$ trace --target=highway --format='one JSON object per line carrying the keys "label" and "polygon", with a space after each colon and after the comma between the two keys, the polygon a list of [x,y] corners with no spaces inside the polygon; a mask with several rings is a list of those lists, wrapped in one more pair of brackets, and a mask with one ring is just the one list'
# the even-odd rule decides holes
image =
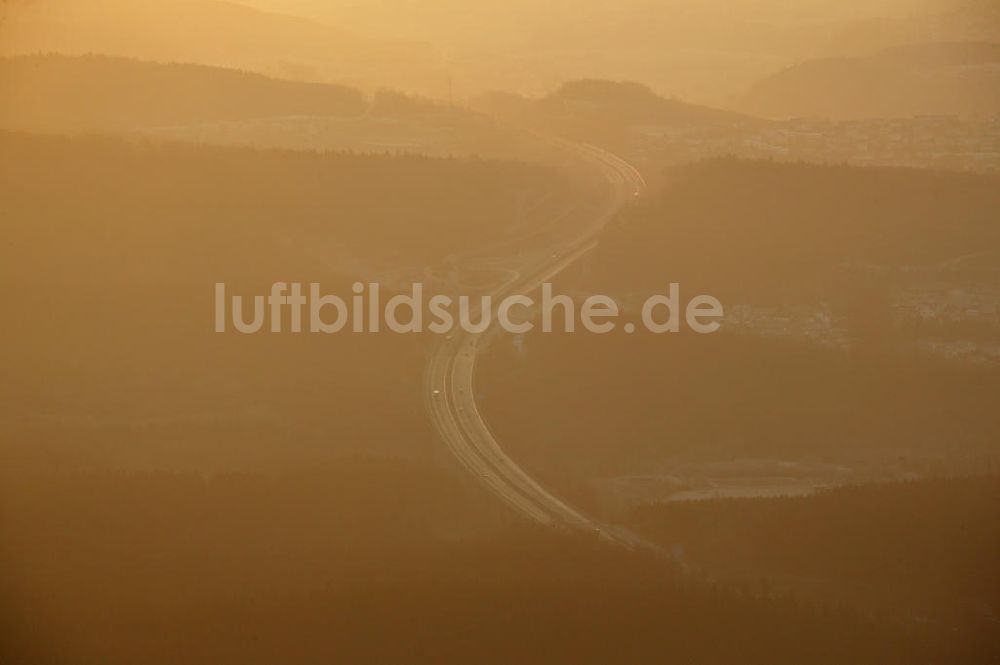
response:
{"label": "highway", "polygon": [[[478,347],[490,330],[473,334],[457,327],[432,353],[425,374],[425,402],[434,426],[451,453],[471,476],[517,513],[536,523],[590,532],[630,548],[642,544],[632,535],[597,523],[544,488],[507,455],[478,410],[475,398],[474,381]],[[643,178],[632,166],[615,156],[598,148],[554,139],[547,139],[595,172],[600,193],[598,203],[588,210],[577,210],[572,234],[537,257],[527,259],[510,273],[510,278],[491,292],[494,308],[505,296],[530,294],[596,246],[596,234],[621,208],[631,202],[646,187]]]}

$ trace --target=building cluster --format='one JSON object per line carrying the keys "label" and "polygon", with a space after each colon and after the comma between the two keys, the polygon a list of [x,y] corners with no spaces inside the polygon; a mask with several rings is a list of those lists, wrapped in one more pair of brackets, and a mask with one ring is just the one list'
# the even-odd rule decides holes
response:
{"label": "building cluster", "polygon": [[737,124],[730,127],[708,127],[645,125],[635,127],[631,134],[631,148],[637,159],[657,162],[680,163],[725,155],[749,158],[862,165],[900,166],[983,172],[1000,172],[1000,116],[989,118],[963,118],[951,116],[920,116],[911,118],[840,121],[802,118],[762,125]]}

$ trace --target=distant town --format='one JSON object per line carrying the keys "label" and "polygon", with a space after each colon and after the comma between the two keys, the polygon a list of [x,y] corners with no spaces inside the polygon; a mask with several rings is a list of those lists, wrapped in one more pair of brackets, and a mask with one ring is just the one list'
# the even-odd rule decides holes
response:
{"label": "distant town", "polygon": [[1000,116],[988,118],[963,118],[955,116],[918,116],[909,118],[832,121],[823,119],[801,118],[775,123],[764,128],[737,124],[728,128],[716,126],[711,127],[648,125],[637,126],[631,131],[630,148],[638,158],[660,162],[666,157],[670,163],[681,163],[722,155],[820,163],[843,163],[855,165],[897,166],[983,172],[997,172],[1000,168]]}

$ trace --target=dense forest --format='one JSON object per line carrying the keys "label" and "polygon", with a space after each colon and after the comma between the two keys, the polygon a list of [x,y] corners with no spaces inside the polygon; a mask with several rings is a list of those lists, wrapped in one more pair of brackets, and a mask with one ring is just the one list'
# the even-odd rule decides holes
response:
{"label": "dense forest", "polygon": [[994,267],[1000,245],[1000,229],[995,212],[1000,206],[1000,179],[994,176],[902,169],[794,164],[722,158],[671,168],[654,181],[654,191],[639,205],[625,212],[603,233],[600,246],[583,264],[589,288],[625,295],[632,292],[649,293],[675,281],[694,291],[711,293],[725,302],[768,304],[834,299],[851,294],[868,271],[871,283],[893,284],[885,270],[932,267],[971,254],[989,253]]}
{"label": "dense forest", "polygon": [[987,663],[994,654],[979,642],[917,622],[874,617],[748,586],[729,589],[685,575],[660,555],[611,547],[590,538],[511,526],[469,537],[469,505],[450,478],[419,464],[353,457],[331,466],[263,475],[123,474],[103,472],[3,474],[0,493],[5,536],[0,543],[0,623],[11,639],[2,644],[5,663],[248,663],[353,661],[410,663],[605,662],[778,663]]}
{"label": "dense forest", "polygon": [[[668,170],[646,198],[624,212],[603,232],[598,246],[558,279],[557,292],[611,294],[622,300],[626,318],[638,319],[637,303],[679,282],[682,304],[699,293],[719,297],[727,313],[719,335],[626,333],[620,330],[605,336],[532,332],[517,341],[499,335],[483,356],[478,381],[485,416],[515,458],[580,501],[592,502],[590,480],[659,470],[684,460],[702,462],[751,458],[830,461],[867,470],[875,459],[905,473],[935,472],[943,459],[966,469],[974,458],[997,456],[1000,424],[993,402],[1000,389],[1000,373],[993,352],[1000,338],[995,311],[1000,232],[995,212],[1000,206],[1000,188],[992,177],[900,169],[813,166],[723,159]],[[922,308],[977,292],[986,304],[955,304],[958,319],[923,318]],[[981,362],[965,362],[933,349],[951,341],[985,348]],[[754,327],[737,327],[735,314],[743,308]],[[979,319],[963,319],[973,309]]]}
{"label": "dense forest", "polygon": [[[634,473],[677,459],[700,461],[751,458],[823,459],[857,463],[868,457],[939,456],[946,450],[953,459],[996,452],[1000,423],[994,403],[1000,388],[1000,368],[970,367],[922,357],[857,354],[804,341],[722,333],[661,335],[615,333],[604,335],[530,333],[522,342],[523,353],[507,341],[497,340],[485,355],[479,378],[485,416],[516,459],[554,481]],[[911,470],[922,470],[915,458]]]}
{"label": "dense forest", "polygon": [[263,295],[274,281],[320,282],[324,292],[348,296],[353,280],[401,281],[440,267],[444,257],[504,239],[527,202],[563,185],[544,170],[514,164],[135,143],[102,138],[71,139],[0,133],[0,198],[4,203],[5,236],[0,285],[10,313],[0,335],[7,354],[0,423],[4,453],[60,465],[69,459],[114,457],[144,468],[153,462],[190,468],[277,464],[292,451],[323,456],[348,450],[426,452],[432,443],[420,396],[423,341],[403,335],[221,335],[213,332],[214,283],[227,282],[231,294]]}
{"label": "dense forest", "polygon": [[681,502],[644,506],[633,515],[643,533],[665,545],[680,550],[689,564],[714,577],[755,585],[771,585],[772,591],[793,589],[806,596],[867,608],[869,612],[908,618],[958,633],[960,637],[1000,652],[995,625],[1000,607],[1000,576],[994,563],[1000,547],[1000,523],[995,519],[1000,507],[1000,478],[992,476],[944,478],[837,488],[806,497]]}
{"label": "dense forest", "polygon": [[[259,239],[266,233],[273,246],[278,238],[323,241],[350,249],[360,260],[388,255],[405,264],[429,265],[453,253],[480,248],[505,237],[505,232],[520,221],[521,204],[543,194],[558,192],[565,183],[544,168],[516,163],[421,158],[417,156],[353,155],[329,153],[225,149],[187,144],[119,141],[97,137],[73,139],[3,132],[2,163],[11,234],[64,231],[92,238],[95,252],[128,252],[127,235],[113,243],[101,242],[118,233],[191,240],[201,254],[184,258],[190,262],[249,239],[227,235],[233,233]],[[202,234],[202,237],[183,238],[184,233]]]}

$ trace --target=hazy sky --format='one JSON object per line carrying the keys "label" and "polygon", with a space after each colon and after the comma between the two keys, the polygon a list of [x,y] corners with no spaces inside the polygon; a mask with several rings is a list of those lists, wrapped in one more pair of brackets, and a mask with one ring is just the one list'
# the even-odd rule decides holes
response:
{"label": "hazy sky", "polygon": [[368,90],[386,86],[432,96],[465,98],[499,88],[534,95],[544,94],[568,79],[588,77],[633,80],[647,84],[661,94],[709,104],[725,104],[760,79],[790,65],[815,57],[866,54],[889,46],[922,41],[952,41],[996,35],[981,10],[973,20],[955,17],[957,7],[992,6],[990,0],[626,0],[615,4],[593,0],[477,0],[244,0],[238,3],[215,0],[8,0],[6,18],[0,36],[0,54],[33,52],[104,53],[162,61],[181,61],[237,67],[287,78],[345,83]]}

